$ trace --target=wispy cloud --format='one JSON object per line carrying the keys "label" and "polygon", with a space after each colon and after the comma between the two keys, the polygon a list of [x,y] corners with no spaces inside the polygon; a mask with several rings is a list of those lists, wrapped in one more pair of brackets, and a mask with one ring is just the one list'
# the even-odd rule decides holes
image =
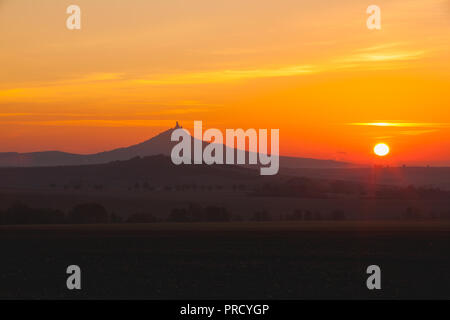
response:
{"label": "wispy cloud", "polygon": [[138,113],[135,115],[142,116],[163,115],[184,115],[189,114],[206,112],[210,111],[212,111],[204,108],[180,108],[176,109],[169,109],[152,112],[146,113]]}
{"label": "wispy cloud", "polygon": [[408,66],[403,62],[415,61],[424,58],[428,53],[424,50],[420,50],[409,47],[408,43],[404,42],[394,42],[392,43],[386,43],[378,44],[374,46],[357,49],[351,54],[346,56],[335,59],[335,63],[339,66],[340,69],[375,69],[379,70],[392,69],[399,69]]}
{"label": "wispy cloud", "polygon": [[[200,72],[190,72],[175,74],[160,74],[148,75],[139,79],[129,80],[134,84],[164,85],[183,84],[197,84],[223,82],[262,78],[297,76],[348,68],[349,69],[358,67],[362,68],[369,63],[394,62],[414,60],[422,58],[427,53],[423,50],[416,50],[400,48],[407,44],[403,42],[394,42],[355,50],[353,54],[329,61],[324,61],[314,64],[307,64],[291,65],[269,68],[247,69],[223,70],[216,70]],[[396,67],[392,63],[391,68]]]}
{"label": "wispy cloud", "polygon": [[415,122],[362,122],[360,123],[350,123],[347,125],[358,126],[364,126],[385,127],[399,127],[420,128],[443,128],[450,127],[450,123],[437,123]]}
{"label": "wispy cloud", "polygon": [[55,120],[33,121],[11,121],[6,124],[13,125],[20,125],[58,127],[60,126],[65,127],[132,127],[169,127],[173,125],[173,120],[149,120],[133,119],[115,120],[93,119],[79,119],[75,120]]}
{"label": "wispy cloud", "polygon": [[399,48],[397,47],[408,45],[408,43],[406,42],[393,42],[389,43],[385,43],[379,44],[374,46],[361,48],[356,50],[356,52],[376,52],[382,50],[390,49],[395,48]]}
{"label": "wispy cloud", "polygon": [[375,62],[396,61],[415,60],[421,58],[425,53],[425,51],[406,51],[402,52],[394,51],[387,52],[380,52],[366,53],[354,55],[349,57],[342,61],[349,62]]}
{"label": "wispy cloud", "polygon": [[357,49],[354,54],[348,56],[338,60],[339,61],[348,63],[351,62],[380,62],[399,61],[403,61],[416,60],[424,56],[427,53],[423,50],[416,50],[405,48],[406,43],[402,42],[392,43],[380,44],[375,46]]}
{"label": "wispy cloud", "polygon": [[[350,55],[339,57],[332,57],[319,61],[303,61],[296,64],[291,64],[275,66],[263,66],[254,68],[218,69],[198,71],[182,71],[174,73],[134,74],[128,74],[113,72],[93,72],[82,75],[73,75],[67,78],[53,81],[23,84],[22,85],[12,84],[0,91],[0,101],[9,102],[58,102],[66,100],[70,97],[77,99],[84,96],[99,97],[125,96],[128,89],[139,90],[146,90],[146,86],[156,86],[199,85],[205,84],[234,82],[256,79],[284,77],[294,77],[327,72],[350,70],[388,69],[403,68],[409,65],[403,62],[420,59],[426,55],[426,51],[408,48],[408,44],[404,42],[392,42],[354,50]],[[130,98],[126,97],[128,103]]]}
{"label": "wispy cloud", "polygon": [[30,116],[35,115],[35,113],[0,113],[0,118],[6,118],[17,117]]}
{"label": "wispy cloud", "polygon": [[54,113],[50,112],[34,113],[0,113],[0,123],[2,126],[13,125],[48,126],[69,126],[92,127],[127,127],[160,126],[165,126],[173,124],[173,116],[195,114],[210,111],[205,108],[187,108],[183,109],[175,108],[174,109],[162,110],[150,112],[141,112],[122,114],[124,113]]}
{"label": "wispy cloud", "polygon": [[399,135],[405,135],[414,136],[436,132],[442,129],[450,128],[450,123],[442,123],[420,122],[365,122],[367,123],[362,122],[360,123],[349,123],[346,125],[356,126],[360,126],[378,128],[393,129],[388,133]]}
{"label": "wispy cloud", "polygon": [[224,82],[249,79],[260,78],[295,76],[299,75],[315,73],[320,71],[317,67],[310,65],[294,65],[275,68],[270,68],[234,70],[227,70],[211,71],[187,73],[163,75],[149,75],[140,79],[133,80],[134,83],[141,84],[196,84],[207,83]]}
{"label": "wispy cloud", "polygon": [[430,133],[436,132],[439,130],[435,129],[431,129],[427,130],[411,130],[401,131],[398,133],[405,135],[420,135]]}

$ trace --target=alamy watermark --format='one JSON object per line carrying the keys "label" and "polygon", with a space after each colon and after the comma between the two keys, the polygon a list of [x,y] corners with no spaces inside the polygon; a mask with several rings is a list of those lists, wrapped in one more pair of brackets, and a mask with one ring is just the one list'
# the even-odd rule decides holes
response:
{"label": "alamy watermark", "polygon": [[[279,129],[271,129],[270,133],[271,147],[269,153],[268,146],[268,129],[262,129],[257,130],[253,129],[226,129],[225,133],[226,143],[224,143],[224,136],[220,130],[212,128],[203,132],[202,121],[194,121],[194,133],[193,137],[188,130],[178,127],[171,133],[171,140],[180,142],[174,146],[171,153],[172,162],[177,165],[184,164],[236,164],[241,165],[246,164],[246,159],[248,155],[248,164],[257,165],[259,160],[260,167],[260,175],[274,175],[278,173],[279,167]],[[246,140],[249,146],[248,151],[246,151]]]}
{"label": "alamy watermark", "polygon": [[377,265],[371,265],[367,267],[366,272],[368,274],[370,274],[366,282],[366,285],[369,290],[381,290],[381,268]]}
{"label": "alamy watermark", "polygon": [[71,15],[66,19],[66,25],[67,29],[72,30],[80,30],[81,28],[81,8],[77,5],[71,5],[67,7],[66,12],[66,13]]}
{"label": "alamy watermark", "polygon": [[381,10],[379,6],[375,5],[371,5],[367,8],[366,13],[370,15],[366,22],[367,28],[370,30],[381,30]]}
{"label": "alamy watermark", "polygon": [[66,272],[69,276],[67,279],[66,283],[67,289],[72,290],[81,290],[81,268],[77,265],[71,265],[67,267]]}

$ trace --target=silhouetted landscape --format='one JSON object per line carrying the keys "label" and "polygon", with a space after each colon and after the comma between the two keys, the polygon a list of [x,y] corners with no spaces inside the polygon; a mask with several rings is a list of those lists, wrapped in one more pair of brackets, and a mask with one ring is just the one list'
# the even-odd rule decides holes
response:
{"label": "silhouetted landscape", "polygon": [[[167,130],[143,142],[130,146],[88,155],[74,154],[58,151],[49,151],[26,153],[6,152],[0,153],[0,167],[42,167],[96,164],[108,163],[114,161],[131,159],[135,157],[144,157],[158,155],[163,155],[170,156],[171,151],[176,142],[171,141],[170,136],[175,129],[182,128],[177,122],[175,127]],[[284,168],[342,168],[356,166],[353,164],[331,160],[289,157],[280,156]],[[209,143],[202,142],[203,148]],[[246,152],[246,158],[249,158],[249,152]]]}
{"label": "silhouetted landscape", "polygon": [[[306,304],[280,300],[357,300],[450,299],[450,56],[449,0],[353,1],[237,1],[217,0],[179,1],[123,1],[89,0],[65,1],[0,0],[0,300],[117,299],[156,300],[140,302],[146,315],[160,319],[248,318],[289,320],[307,314]],[[351,310],[339,302],[328,310],[334,314]],[[119,317],[120,302],[111,308],[101,305],[101,312],[111,310]],[[138,309],[122,303],[125,318]],[[321,313],[325,304],[312,304],[313,315]],[[370,304],[363,312],[371,314],[379,305]],[[279,311],[293,312],[287,316],[278,316]],[[20,310],[14,300],[13,314]],[[428,308],[428,317],[437,308]]]}
{"label": "silhouetted landscape", "polygon": [[[108,163],[70,166],[20,167],[0,168],[0,210],[4,218],[2,223],[60,223],[76,223],[66,218],[75,206],[88,203],[96,204],[104,210],[102,223],[132,220],[146,222],[169,221],[176,211],[179,216],[195,207],[216,208],[217,215],[227,214],[223,221],[348,220],[448,219],[450,215],[450,190],[440,187],[450,173],[450,168],[390,168],[384,167],[362,168],[335,168],[335,162],[328,168],[285,168],[281,159],[281,170],[277,176],[260,176],[256,166],[220,165],[174,165],[169,156],[163,154],[148,156],[144,154],[150,150],[161,151],[171,145],[170,138],[171,129],[139,145],[120,150],[141,150],[132,153],[134,157],[127,160],[116,159]],[[209,213],[210,218],[192,218],[193,212],[186,214],[180,221],[214,221],[214,213]],[[21,206],[30,210],[17,210]],[[423,181],[428,183],[414,184]],[[26,219],[19,217],[25,215]]]}
{"label": "silhouetted landscape", "polygon": [[[166,154],[147,155],[132,147],[136,152],[120,151],[116,160],[104,156],[105,163],[77,165],[0,167],[0,246],[3,254],[0,283],[0,297],[5,298],[147,298],[153,299],[204,298],[244,299],[373,298],[448,298],[449,277],[444,273],[450,262],[443,252],[450,250],[450,191],[442,183],[450,172],[448,168],[337,167],[335,162],[329,167],[282,167],[277,176],[261,176],[255,166],[217,165],[174,165]],[[87,279],[82,293],[70,294],[57,281],[63,281],[64,275],[51,276],[74,261],[84,267]],[[383,266],[387,279],[382,293],[370,293],[364,286],[364,267],[374,262]],[[168,131],[149,141],[169,138]]]}

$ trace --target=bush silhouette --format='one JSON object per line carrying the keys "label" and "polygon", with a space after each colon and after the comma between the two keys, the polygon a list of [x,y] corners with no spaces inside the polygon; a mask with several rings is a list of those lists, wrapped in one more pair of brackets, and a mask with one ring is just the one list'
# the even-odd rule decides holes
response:
{"label": "bush silhouette", "polygon": [[25,204],[21,203],[14,203],[6,212],[0,213],[0,224],[58,224],[65,223],[65,218],[64,213],[59,210],[43,208],[32,208]]}
{"label": "bush silhouette", "polygon": [[79,224],[100,223],[105,223],[109,222],[108,214],[106,210],[102,205],[95,203],[87,203],[83,204],[76,205],[69,214],[69,222]]}
{"label": "bush silhouette", "polygon": [[133,214],[127,218],[126,222],[129,223],[151,223],[158,222],[158,221],[153,215],[146,213],[140,212],[142,213],[137,213]]}
{"label": "bush silhouette", "polygon": [[211,206],[203,207],[200,205],[191,203],[187,208],[173,208],[167,220],[171,222],[223,222],[231,220],[231,215],[226,208],[217,206]]}
{"label": "bush silhouette", "polygon": [[261,211],[257,211],[253,213],[252,221],[268,221],[272,220],[269,213],[267,211],[263,210]]}
{"label": "bush silhouette", "polygon": [[331,219],[334,220],[339,221],[346,220],[346,218],[345,213],[341,210],[334,210],[331,215]]}

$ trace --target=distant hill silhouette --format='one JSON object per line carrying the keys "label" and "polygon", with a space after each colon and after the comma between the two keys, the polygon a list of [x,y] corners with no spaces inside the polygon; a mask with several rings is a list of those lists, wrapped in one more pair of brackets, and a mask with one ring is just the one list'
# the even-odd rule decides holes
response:
{"label": "distant hill silhouette", "polygon": [[[153,186],[192,184],[231,184],[245,182],[260,181],[259,171],[253,169],[232,165],[174,165],[168,156],[162,155],[138,157],[128,160],[115,161],[103,164],[69,166],[0,168],[0,188],[14,188],[47,189],[53,184],[61,188],[64,184],[69,187],[82,189],[89,185],[93,186],[98,185],[108,189],[133,187],[137,183],[142,184],[147,183]],[[264,181],[273,181],[277,176],[267,177]]]}
{"label": "distant hill silhouette", "polygon": [[[128,160],[137,157],[144,157],[156,155],[164,155],[169,156],[173,147],[177,142],[170,141],[171,133],[179,127],[178,122],[176,126],[157,135],[141,143],[130,146],[88,155],[75,154],[58,151],[47,151],[27,153],[20,153],[12,152],[0,153],[0,167],[33,167],[70,166],[107,163],[119,160]],[[280,159],[280,167],[285,168],[344,168],[354,166],[349,163],[330,160],[324,160],[308,158],[286,157],[281,156]],[[204,142],[204,146],[208,143]]]}
{"label": "distant hill silhouette", "polygon": [[61,166],[68,166],[106,163],[119,160],[128,160],[138,156],[143,157],[161,154],[165,155],[169,155],[174,142],[170,142],[170,137],[174,128],[163,132],[150,139],[138,144],[127,147],[115,149],[94,154],[85,155],[75,154],[58,151],[49,151],[26,153],[18,153],[12,152],[4,153],[0,153],[0,166],[4,167],[8,167]]}

